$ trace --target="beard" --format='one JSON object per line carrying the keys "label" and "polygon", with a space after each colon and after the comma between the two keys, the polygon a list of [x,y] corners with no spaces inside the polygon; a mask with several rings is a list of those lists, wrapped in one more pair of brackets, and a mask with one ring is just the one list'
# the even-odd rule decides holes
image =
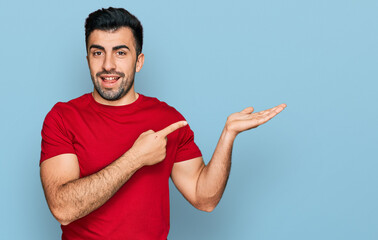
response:
{"label": "beard", "polygon": [[[130,76],[125,77],[125,75],[123,72],[109,71],[101,71],[103,72],[98,72],[95,76],[91,74],[91,78],[93,83],[96,90],[103,99],[110,101],[115,101],[120,99],[126,95],[130,90],[134,83],[135,74],[135,70]],[[121,81],[120,85],[117,89],[103,88],[100,83],[102,80],[100,76],[103,74],[115,74],[119,76],[120,77],[117,81]]]}

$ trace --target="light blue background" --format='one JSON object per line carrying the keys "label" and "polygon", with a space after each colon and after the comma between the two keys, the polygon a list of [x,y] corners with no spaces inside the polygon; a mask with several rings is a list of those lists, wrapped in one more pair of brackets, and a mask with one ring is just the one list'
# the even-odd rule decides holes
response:
{"label": "light blue background", "polygon": [[235,142],[232,169],[228,185],[220,204],[211,214],[195,210],[172,186],[171,197],[171,226],[170,239],[253,239],[260,240],[283,239],[378,239],[378,159],[377,155],[378,131],[377,89],[378,65],[378,1],[325,0],[311,1],[292,0],[242,1],[161,1],[4,1],[0,2],[1,64],[1,139],[1,201],[0,239],[59,239],[61,232],[57,222],[50,213],[45,201],[39,177],[40,131],[45,115],[57,101],[66,101],[93,90],[85,58],[84,21],[89,13],[102,7],[114,6],[127,8],[140,19],[145,29],[145,66],[136,78],[136,90],[146,95],[158,97],[177,108],[189,121],[206,161],[210,159],[219,135],[228,115],[250,105],[259,111],[284,102],[288,105],[287,109],[267,124],[240,135]]}

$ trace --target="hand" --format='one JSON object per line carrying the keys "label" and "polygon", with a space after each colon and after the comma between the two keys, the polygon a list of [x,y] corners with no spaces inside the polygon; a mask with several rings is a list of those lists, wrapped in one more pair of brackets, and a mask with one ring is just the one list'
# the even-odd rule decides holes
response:
{"label": "hand", "polygon": [[241,132],[257,127],[265,123],[271,119],[283,110],[286,106],[286,104],[282,104],[272,108],[259,112],[253,113],[254,109],[253,107],[248,107],[240,112],[234,113],[229,116],[226,123],[225,130],[229,133],[234,137]]}
{"label": "hand", "polygon": [[134,143],[132,147],[128,152],[132,154],[138,162],[142,163],[142,166],[147,165],[153,165],[158,163],[164,160],[166,156],[166,152],[167,136],[178,129],[187,125],[187,121],[180,121],[175,123],[174,123],[167,127],[157,132],[150,130],[142,133]]}

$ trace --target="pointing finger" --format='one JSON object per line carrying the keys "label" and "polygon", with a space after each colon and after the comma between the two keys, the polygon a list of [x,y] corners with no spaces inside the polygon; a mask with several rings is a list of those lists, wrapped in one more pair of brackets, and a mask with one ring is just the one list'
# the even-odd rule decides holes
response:
{"label": "pointing finger", "polygon": [[157,132],[157,133],[163,137],[165,137],[171,133],[182,127],[183,127],[187,125],[187,122],[185,121],[180,121],[175,123],[174,123],[163,129]]}

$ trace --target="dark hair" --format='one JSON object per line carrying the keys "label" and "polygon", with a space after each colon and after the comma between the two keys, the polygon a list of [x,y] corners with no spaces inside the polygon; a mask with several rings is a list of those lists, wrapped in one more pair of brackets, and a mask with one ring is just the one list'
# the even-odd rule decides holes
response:
{"label": "dark hair", "polygon": [[86,45],[87,47],[89,35],[95,30],[114,31],[122,27],[129,27],[132,31],[135,41],[135,45],[137,56],[142,52],[143,40],[143,28],[139,20],[133,15],[126,10],[122,8],[114,8],[110,7],[106,9],[103,8],[89,14],[89,15],[85,22],[85,35]]}

